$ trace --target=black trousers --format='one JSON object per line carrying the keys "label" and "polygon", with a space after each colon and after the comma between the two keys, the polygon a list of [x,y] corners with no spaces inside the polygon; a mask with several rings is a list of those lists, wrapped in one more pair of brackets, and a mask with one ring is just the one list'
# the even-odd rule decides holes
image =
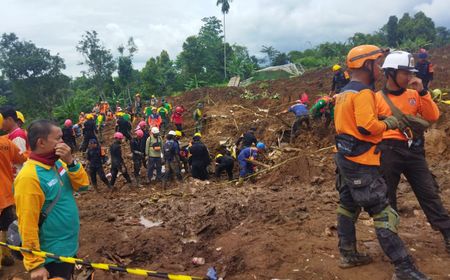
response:
{"label": "black trousers", "polygon": [[0,216],[0,231],[7,231],[10,224],[17,218],[16,215],[15,206],[13,205],[11,205],[2,210]]}
{"label": "black trousers", "polygon": [[310,129],[310,125],[309,116],[298,116],[294,122],[291,129],[291,138],[297,137],[299,134],[300,133],[300,129],[303,123],[306,123],[307,128]]}
{"label": "black trousers", "polygon": [[192,162],[191,170],[192,174],[192,177],[198,179],[203,180],[207,180],[209,177],[207,170],[207,166],[202,162]]}
{"label": "black trousers", "polygon": [[448,212],[444,207],[439,195],[432,175],[428,167],[425,157],[423,149],[417,150],[408,148],[406,141],[386,140],[381,143],[382,150],[381,163],[381,172],[386,181],[388,188],[388,196],[391,206],[397,210],[397,189],[400,179],[401,174],[404,174],[410,185],[419,203],[432,227],[439,230],[450,229],[450,218]]}
{"label": "black trousers", "polygon": [[82,152],[86,152],[89,142],[90,139],[96,139],[97,141],[97,137],[95,135],[93,136],[85,136],[83,137],[83,141],[81,145],[80,150]]}
{"label": "black trousers", "polygon": [[109,182],[105,175],[104,170],[102,166],[90,166],[89,169],[89,174],[91,181],[94,186],[97,186],[97,174],[103,183],[104,182],[107,186],[109,183]]}
{"label": "black trousers", "polygon": [[[387,192],[387,186],[380,174],[378,166],[372,166],[362,165],[349,160],[339,153],[337,153],[335,159],[337,170],[336,187],[339,193],[339,200],[341,207],[352,213],[358,213],[362,207],[371,216],[381,213],[388,205]],[[375,227],[376,235],[382,249],[392,262],[398,262],[408,257],[408,254],[402,241],[396,233],[388,229]],[[356,234],[355,221],[344,215],[338,214],[338,224],[337,228],[339,239],[339,246],[340,250],[347,250],[356,244]]]}
{"label": "black trousers", "polygon": [[230,162],[232,163],[226,164],[222,163],[216,166],[215,174],[217,178],[220,178],[222,172],[225,171],[227,172],[228,178],[230,181],[233,180],[233,174],[234,162]]}
{"label": "black trousers", "polygon": [[62,263],[52,262],[50,263],[49,263],[44,266],[47,270],[49,272],[50,276],[49,278],[54,278],[58,277],[62,278],[66,280],[71,280],[74,270],[74,264]]}
{"label": "black trousers", "polygon": [[118,173],[120,170],[122,174],[126,180],[127,183],[131,183],[131,179],[127,171],[127,168],[122,165],[112,165],[111,170],[111,176],[112,174],[111,182],[111,186],[114,186],[116,180],[118,175]]}

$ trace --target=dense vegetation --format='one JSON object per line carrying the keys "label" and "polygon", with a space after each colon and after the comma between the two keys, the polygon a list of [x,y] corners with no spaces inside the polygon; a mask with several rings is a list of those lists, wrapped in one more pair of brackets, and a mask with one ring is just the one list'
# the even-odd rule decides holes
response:
{"label": "dense vegetation", "polygon": [[139,70],[133,68],[133,56],[139,51],[132,38],[117,47],[119,57],[114,57],[111,50],[104,47],[96,31],[87,31],[74,48],[83,56],[87,71],[72,79],[61,72],[65,69],[64,59],[57,55],[52,55],[49,50],[36,46],[33,42],[20,40],[15,33],[3,34],[0,41],[0,104],[11,104],[25,112],[28,117],[52,117],[58,119],[76,116],[78,112],[89,110],[94,102],[101,100],[129,102],[137,91],[145,97],[152,95],[163,96],[206,85],[223,85],[224,77],[238,75],[244,79],[250,77],[254,71],[264,66],[285,64],[290,62],[301,64],[307,69],[328,66],[342,61],[350,48],[356,45],[369,43],[387,47],[398,48],[414,52],[423,47],[430,49],[450,43],[450,30],[444,27],[436,27],[433,21],[421,11],[412,16],[406,13],[399,19],[395,16],[391,16],[386,24],[377,31],[371,34],[356,33],[345,42],[327,42],[306,50],[283,53],[270,46],[262,46],[261,53],[265,54],[265,58],[258,60],[255,56],[251,56],[245,46],[224,43],[222,22],[215,17],[204,18],[202,26],[197,34],[188,37],[183,44],[181,53],[175,58],[171,58],[166,50],[162,50],[159,56],[149,58],[144,68]]}

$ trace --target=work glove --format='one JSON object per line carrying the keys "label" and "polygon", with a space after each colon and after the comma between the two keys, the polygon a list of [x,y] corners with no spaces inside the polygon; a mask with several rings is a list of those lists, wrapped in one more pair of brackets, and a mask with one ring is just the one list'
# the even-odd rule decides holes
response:
{"label": "work glove", "polygon": [[390,130],[397,129],[399,127],[399,123],[398,119],[394,116],[390,116],[388,117],[387,117],[383,120],[382,121],[386,124],[387,128],[386,130]]}

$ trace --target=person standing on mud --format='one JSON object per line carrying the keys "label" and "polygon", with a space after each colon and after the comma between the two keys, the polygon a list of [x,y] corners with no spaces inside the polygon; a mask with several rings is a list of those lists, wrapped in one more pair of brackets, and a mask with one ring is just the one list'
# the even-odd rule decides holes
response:
{"label": "person standing on mud", "polygon": [[142,144],[144,134],[142,130],[141,129],[135,131],[135,135],[137,136],[133,138],[130,143],[130,149],[131,147],[133,165],[134,167],[133,174],[135,178],[135,182],[137,187],[140,186],[141,182],[140,177],[140,170],[145,160],[145,148]]}
{"label": "person standing on mud", "polygon": [[156,181],[160,181],[162,178],[162,165],[161,152],[163,144],[159,129],[156,127],[151,128],[151,134],[147,140],[146,143],[145,153],[148,158],[147,169],[147,176],[149,183],[153,176],[155,169],[156,171]]}
{"label": "person standing on mud", "polygon": [[182,181],[182,177],[180,169],[180,165],[179,154],[180,149],[177,142],[174,139],[176,135],[175,131],[170,131],[166,137],[166,141],[163,146],[163,152],[165,163],[165,172],[163,178],[163,188],[167,187],[168,182],[174,173],[178,181]]}
{"label": "person standing on mud", "polygon": [[195,111],[194,109],[193,115],[193,119],[195,123],[195,132],[200,132],[201,134],[203,127],[203,123],[205,119],[202,111],[204,107],[203,103],[199,102],[197,105],[197,107]]}
{"label": "person standing on mud", "polygon": [[[377,112],[379,116],[388,116],[393,115],[401,120],[401,128],[397,130],[390,130],[383,133],[383,140],[379,146],[382,151],[381,160],[381,171],[388,187],[388,195],[391,206],[397,211],[397,188],[401,174],[404,174],[416,196],[429,222],[433,228],[440,230],[443,236],[447,252],[450,253],[450,218],[448,212],[444,207],[434,183],[433,177],[429,169],[425,158],[424,141],[425,143],[424,132],[429,125],[425,122],[422,126],[420,121],[435,122],[439,117],[439,109],[432,99],[430,92],[424,88],[421,80],[412,75],[415,71],[412,53],[397,51],[388,55],[382,67],[387,78],[387,82],[384,89],[376,93]],[[407,121],[401,114],[409,115]],[[408,120],[415,122],[407,124]]]}
{"label": "person standing on mud", "polygon": [[[0,137],[0,242],[6,242],[6,235],[9,225],[15,220],[16,216],[14,208],[14,203],[13,188],[12,188],[14,176],[11,164],[23,164],[27,159],[17,146],[12,141],[7,138],[9,137],[5,135]],[[0,275],[2,265],[9,266],[14,265],[14,259],[9,248],[3,247],[0,250]],[[3,121],[3,117],[0,113],[0,129],[2,129]]]}
{"label": "person standing on mud", "polygon": [[103,183],[111,190],[111,185],[106,176],[103,167],[103,160],[102,151],[100,146],[96,139],[90,139],[87,152],[87,159],[89,163],[88,168],[91,181],[92,185],[96,191],[98,191],[97,176],[98,175]]}
{"label": "person standing on mud", "polygon": [[118,117],[116,131],[119,132],[129,141],[131,140],[131,131],[132,129],[131,122],[125,118],[125,115],[123,115]]}
{"label": "person standing on mud", "polygon": [[424,280],[428,278],[416,268],[403,243],[397,233],[399,221],[399,217],[397,213],[389,204],[387,197],[387,186],[379,172],[380,156],[377,146],[386,130],[392,130],[398,128],[399,123],[396,117],[390,115],[383,120],[378,120],[374,93],[372,89],[376,80],[380,78],[380,64],[386,51],[376,46],[370,45],[361,45],[351,49],[347,56],[347,65],[351,72],[351,80],[336,97],[335,124],[337,153],[335,157],[337,168],[336,187],[339,193],[339,205],[337,211],[339,245],[339,250],[341,257],[339,267],[346,268],[369,264],[373,258],[357,251],[355,223],[362,208],[373,218],[376,234],[381,247],[395,267],[393,279],[401,280],[406,279]]}
{"label": "person standing on mud", "polygon": [[94,116],[91,114],[86,114],[86,120],[83,125],[83,141],[80,150],[81,152],[85,153],[90,139],[96,139],[97,141],[96,132],[96,125],[94,120]]}
{"label": "person standing on mud", "polygon": [[[59,256],[75,257],[79,247],[79,237],[80,225],[78,208],[73,193],[77,191],[87,189],[89,182],[88,175],[81,164],[73,158],[69,146],[62,141],[62,131],[57,125],[47,120],[40,120],[32,122],[28,129],[28,135],[31,151],[30,157],[18,175],[14,183],[14,191],[18,220],[18,227],[23,247],[53,253]],[[25,269],[29,272],[31,280],[37,280],[61,277],[65,279],[71,279],[74,269],[74,264],[62,263],[50,258],[45,258],[27,253],[22,253]],[[45,218],[42,214],[54,201],[53,206]]]}
{"label": "person standing on mud", "polygon": [[76,137],[75,132],[73,128],[72,121],[71,119],[66,119],[64,123],[64,127],[62,129],[63,135],[62,137],[64,142],[71,148],[72,152],[74,152],[77,150]]}
{"label": "person standing on mud", "polygon": [[189,153],[190,155],[189,160],[191,167],[191,171],[192,177],[197,179],[204,180],[208,180],[209,176],[207,168],[211,161],[209,152],[207,148],[201,141],[201,134],[198,132],[194,134],[194,135],[192,144],[189,149]]}
{"label": "person standing on mud", "polygon": [[119,172],[120,171],[128,184],[131,184],[131,179],[127,171],[127,168],[124,161],[122,157],[121,144],[124,138],[124,135],[120,132],[116,132],[114,135],[114,141],[112,145],[110,146],[111,166],[111,185],[113,189]]}
{"label": "person standing on mud", "polygon": [[416,73],[417,77],[421,79],[423,84],[424,89],[428,90],[430,86],[431,81],[433,80],[434,76],[433,64],[428,60],[428,52],[424,49],[420,49],[418,55],[419,61],[416,63],[415,67],[418,72]]}
{"label": "person standing on mud", "polygon": [[172,123],[175,125],[176,130],[181,131],[183,134],[183,114],[185,111],[185,110],[183,106],[176,106],[171,118]]}
{"label": "person standing on mud", "polygon": [[332,85],[330,95],[331,96],[335,94],[340,93],[343,87],[347,85],[349,83],[350,79],[348,72],[343,70],[341,66],[337,64],[335,64],[332,68],[333,74]]}

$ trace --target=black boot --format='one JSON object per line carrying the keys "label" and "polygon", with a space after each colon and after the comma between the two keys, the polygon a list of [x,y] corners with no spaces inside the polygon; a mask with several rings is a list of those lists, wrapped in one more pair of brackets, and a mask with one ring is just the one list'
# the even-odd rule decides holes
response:
{"label": "black boot", "polygon": [[373,260],[370,256],[364,253],[357,252],[356,245],[355,243],[348,247],[352,249],[347,250],[342,248],[340,248],[340,252],[341,256],[340,260],[339,267],[343,269],[348,268],[370,264]]}
{"label": "black boot", "polygon": [[407,257],[407,258],[401,261],[397,264],[395,264],[395,271],[392,280],[429,280],[432,278],[429,278],[424,274],[418,270],[411,258],[412,257]]}
{"label": "black boot", "polygon": [[445,230],[441,230],[441,232],[443,236],[444,240],[444,244],[447,252],[448,253],[450,254],[450,229],[443,229]]}

